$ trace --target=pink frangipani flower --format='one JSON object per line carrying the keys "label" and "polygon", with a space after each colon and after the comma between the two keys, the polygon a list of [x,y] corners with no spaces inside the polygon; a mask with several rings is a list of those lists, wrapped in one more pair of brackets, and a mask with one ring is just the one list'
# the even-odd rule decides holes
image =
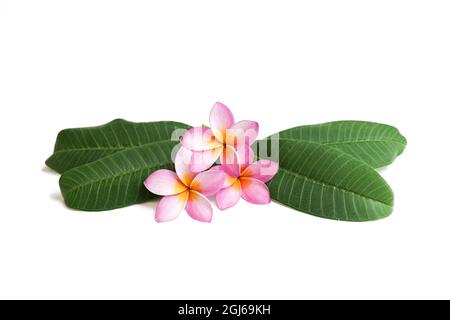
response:
{"label": "pink frangipani flower", "polygon": [[235,164],[227,164],[213,167],[210,171],[225,172],[226,178],[223,187],[216,195],[217,206],[222,210],[228,209],[236,204],[241,197],[248,202],[255,204],[268,204],[271,200],[269,190],[265,183],[271,180],[277,174],[279,167],[278,163],[268,160],[260,160],[253,163],[253,156],[248,164],[240,164],[239,158],[234,157]]}
{"label": "pink frangipani flower", "polygon": [[210,113],[210,128],[204,127],[198,127],[192,128],[181,137],[181,142],[184,147],[192,151],[191,164],[191,171],[196,172],[203,171],[211,167],[217,160],[220,156],[222,165],[230,161],[228,160],[234,158],[234,153],[237,152],[241,158],[248,158],[253,156],[253,152],[251,146],[256,140],[259,130],[258,122],[246,120],[235,123],[234,117],[230,109],[218,101],[213,107]]}
{"label": "pink frangipani flower", "polygon": [[155,217],[157,222],[164,222],[172,220],[178,217],[182,210],[185,209],[191,218],[203,222],[211,222],[213,210],[209,201],[206,197],[214,195],[220,190],[224,183],[226,176],[224,173],[213,171],[207,171],[196,174],[190,170],[189,159],[191,152],[182,147],[177,154],[175,161],[175,172],[164,169],[159,170],[151,174],[144,182],[145,187],[151,192],[158,195],[164,196],[157,205]]}

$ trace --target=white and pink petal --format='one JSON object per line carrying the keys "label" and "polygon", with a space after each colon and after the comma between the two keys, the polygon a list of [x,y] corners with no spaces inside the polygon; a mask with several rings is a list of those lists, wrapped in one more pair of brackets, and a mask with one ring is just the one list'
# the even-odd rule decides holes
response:
{"label": "white and pink petal", "polygon": [[164,196],[177,194],[186,190],[188,188],[180,180],[175,172],[165,169],[161,169],[151,174],[144,182],[145,187],[151,192],[155,194]]}
{"label": "white and pink petal", "polygon": [[247,178],[240,178],[241,186],[241,195],[243,199],[253,204],[267,204],[271,202],[270,193],[268,188],[265,183],[255,179]]}
{"label": "white and pink petal", "polygon": [[238,122],[234,124],[230,130],[231,136],[236,140],[237,140],[240,145],[246,144],[247,145],[252,145],[257,139],[259,132],[259,126],[258,122],[248,120],[244,120]]}
{"label": "white and pink petal", "polygon": [[191,169],[191,161],[193,152],[189,150],[182,146],[178,151],[175,160],[175,170],[180,180],[187,186],[189,186],[196,175]]}
{"label": "white and pink petal", "polygon": [[279,169],[279,164],[275,162],[268,160],[259,160],[246,168],[242,173],[242,177],[246,177],[256,179],[266,183],[272,179],[277,173]]}
{"label": "white and pink petal", "polygon": [[240,167],[241,172],[251,164],[254,160],[254,152],[250,145],[245,145],[243,146],[239,146],[236,150],[239,159]]}
{"label": "white and pink petal", "polygon": [[190,169],[191,171],[196,173],[204,171],[208,169],[217,161],[219,157],[222,152],[223,148],[222,146],[219,147],[211,150],[199,151],[193,151],[192,154],[191,158]]}
{"label": "white and pink petal", "polygon": [[234,117],[231,111],[228,107],[218,101],[213,107],[210,113],[210,125],[213,132],[216,137],[219,141],[224,142],[225,140],[225,130],[231,128],[235,124]]}
{"label": "white and pink petal", "polygon": [[223,172],[225,175],[226,176],[222,188],[226,188],[232,185],[237,179],[237,177],[232,176],[228,174],[224,167],[221,165],[217,165],[219,166],[214,166],[209,170],[212,171]]}
{"label": "white and pink petal", "polygon": [[217,205],[220,210],[225,210],[232,207],[237,204],[241,196],[241,188],[239,179],[235,179],[237,180],[230,186],[219,191],[216,195],[216,201]]}
{"label": "white and pink petal", "polygon": [[198,221],[205,222],[211,222],[212,219],[213,209],[209,201],[206,197],[199,193],[195,191],[191,190],[189,193],[189,198],[186,205],[186,210],[190,217]]}
{"label": "white and pink petal", "polygon": [[226,174],[219,170],[210,170],[199,173],[193,180],[190,186],[191,190],[196,191],[208,197],[213,195],[217,193],[223,186],[226,178]]}
{"label": "white and pink petal", "polygon": [[195,127],[188,130],[180,139],[182,146],[188,149],[193,151],[197,151],[210,150],[218,147],[222,144],[215,136],[212,130],[206,127],[202,126],[203,127]]}
{"label": "white and pink petal", "polygon": [[226,146],[223,151],[221,155],[221,163],[225,171],[230,175],[235,177],[239,177],[244,169],[251,163],[253,162],[254,156],[254,152],[252,148],[248,146],[242,147],[237,150],[230,146]]}
{"label": "white and pink petal", "polygon": [[224,171],[229,175],[233,177],[239,177],[240,175],[240,165],[239,156],[237,152],[234,148],[230,146],[226,146],[223,150],[220,156],[221,166]]}
{"label": "white and pink petal", "polygon": [[165,222],[173,220],[178,217],[185,207],[189,196],[189,191],[185,191],[175,195],[167,196],[163,197],[158,204],[156,209],[155,218],[156,222]]}

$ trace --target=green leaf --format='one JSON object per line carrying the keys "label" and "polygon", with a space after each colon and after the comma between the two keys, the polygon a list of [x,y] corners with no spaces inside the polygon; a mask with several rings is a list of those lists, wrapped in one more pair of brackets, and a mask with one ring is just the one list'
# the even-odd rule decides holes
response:
{"label": "green leaf", "polygon": [[156,198],[144,187],[143,183],[150,173],[162,168],[174,170],[171,158],[172,149],[179,143],[171,141],[162,141],[123,150],[90,163],[77,167],[65,172],[60,179],[60,188],[66,204],[71,208],[88,211],[96,211],[109,210],[147,201]]}
{"label": "green leaf", "polygon": [[355,157],[367,163],[372,167],[377,168],[383,167],[392,163],[405,149],[407,142],[397,129],[389,125],[360,121],[339,121],[316,125],[300,126],[282,131],[278,134],[280,139],[315,142],[336,148]]}
{"label": "green leaf", "polygon": [[393,211],[393,193],[389,186],[379,174],[365,163],[335,148],[311,142],[288,140],[279,140],[280,167],[279,172],[268,184],[272,199],[294,209],[320,217],[339,220],[354,221],[367,221],[380,219],[386,217]]}
{"label": "green leaf", "polygon": [[191,127],[183,123],[167,121],[140,123],[131,122],[121,119],[116,119],[102,126],[82,128],[68,129],[63,130],[58,134],[53,154],[46,162],[47,166],[61,173],[81,165],[85,164],[126,149],[158,141],[171,140],[173,132],[177,129],[187,129]]}

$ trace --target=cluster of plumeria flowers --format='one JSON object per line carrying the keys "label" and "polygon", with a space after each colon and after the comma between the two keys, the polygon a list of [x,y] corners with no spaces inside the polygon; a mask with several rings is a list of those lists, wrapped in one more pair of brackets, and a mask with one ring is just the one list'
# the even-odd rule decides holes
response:
{"label": "cluster of plumeria flowers", "polygon": [[[254,161],[255,156],[251,146],[256,141],[259,131],[259,126],[257,122],[247,120],[236,122],[230,109],[218,101],[213,107],[210,113],[210,128],[205,126],[191,128],[180,138],[181,146],[175,157],[175,172],[164,169],[159,170],[153,173],[145,180],[144,185],[150,192],[163,197],[157,205],[155,217],[157,222],[165,222],[176,219],[185,208],[190,217],[201,222],[211,222],[213,214],[213,209],[208,197],[215,197],[218,208],[224,210],[233,207],[242,198],[250,203],[259,205],[271,203],[270,194],[266,182],[270,181],[276,174],[278,170],[278,163],[268,160]],[[220,160],[220,165],[214,165]]]}

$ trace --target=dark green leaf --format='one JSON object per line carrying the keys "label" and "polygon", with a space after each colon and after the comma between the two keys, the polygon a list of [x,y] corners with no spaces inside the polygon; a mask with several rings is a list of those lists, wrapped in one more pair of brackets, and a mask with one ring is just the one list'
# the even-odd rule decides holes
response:
{"label": "dark green leaf", "polygon": [[130,122],[122,119],[118,119],[101,126],[93,127],[69,129],[62,130],[58,135],[54,150],[54,154],[45,162],[49,167],[61,173],[78,166],[85,164],[126,149],[158,141],[171,140],[173,132],[177,129],[189,129],[188,125],[182,123],[165,121],[157,122],[140,123]]}
{"label": "dark green leaf", "polygon": [[365,163],[335,148],[311,142],[290,140],[279,140],[280,168],[279,173],[268,183],[271,193],[272,199],[300,211],[324,218],[351,221],[366,221],[375,220],[386,217],[393,211],[393,193],[389,186],[379,174]]}
{"label": "dark green leaf", "polygon": [[405,149],[407,142],[397,129],[391,126],[377,123],[358,121],[339,121],[315,125],[301,126],[285,130],[279,133],[279,139],[314,142],[336,148],[357,158],[365,162],[375,168],[379,168],[391,164]]}
{"label": "dark green leaf", "polygon": [[156,197],[145,189],[143,182],[150,173],[162,168],[173,169],[173,163],[171,159],[172,150],[179,143],[171,141],[162,141],[123,150],[90,163],[77,167],[65,172],[60,179],[60,188],[66,204],[71,208],[88,211],[98,211],[114,209],[150,200]]}

